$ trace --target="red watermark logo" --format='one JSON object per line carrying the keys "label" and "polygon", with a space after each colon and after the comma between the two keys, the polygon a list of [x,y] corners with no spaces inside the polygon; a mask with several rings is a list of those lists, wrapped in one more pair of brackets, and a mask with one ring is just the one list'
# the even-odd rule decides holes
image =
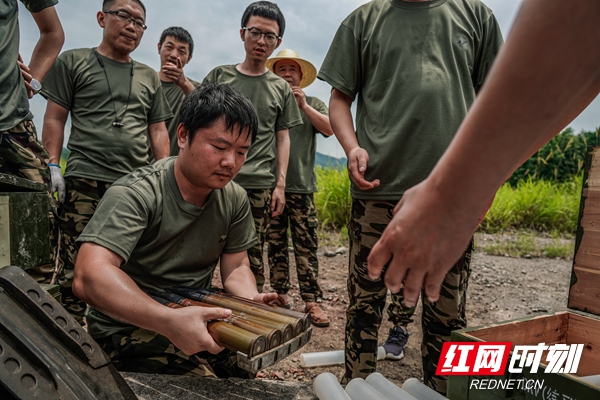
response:
{"label": "red watermark logo", "polygon": [[443,345],[436,372],[437,375],[503,375],[506,370],[509,355],[512,349],[513,354],[508,367],[509,373],[521,373],[524,367],[529,367],[531,373],[536,373],[543,361],[546,365],[544,373],[576,373],[583,350],[584,344],[560,344],[546,345],[542,343],[535,345],[521,345],[512,347],[512,342],[447,342]]}
{"label": "red watermark logo", "polygon": [[486,342],[482,343],[450,342],[443,343],[443,345],[436,372],[437,375],[503,375],[507,364],[508,358],[512,345],[510,342]]}

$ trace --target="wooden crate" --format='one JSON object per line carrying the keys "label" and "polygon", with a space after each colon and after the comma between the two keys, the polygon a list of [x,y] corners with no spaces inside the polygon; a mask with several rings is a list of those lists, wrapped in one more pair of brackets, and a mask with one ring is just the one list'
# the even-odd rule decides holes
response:
{"label": "wooden crate", "polygon": [[[521,374],[510,374],[507,370],[504,376],[487,377],[463,375],[453,375],[449,377],[448,398],[452,400],[540,399],[545,400],[589,400],[600,399],[600,387],[582,380],[581,376],[596,375],[600,374],[600,293],[600,147],[589,147],[587,156],[581,200],[578,226],[568,303],[568,311],[459,330],[452,333],[451,342],[501,342],[510,341],[513,345],[564,344],[584,344],[584,348],[576,374],[545,374],[545,364],[534,374],[526,366]],[[543,385],[528,389],[520,387],[493,389],[475,389],[472,384],[474,379],[487,379],[522,379],[543,381]]]}
{"label": "wooden crate", "polygon": [[17,265],[21,268],[27,269],[50,262],[51,247],[50,242],[49,201],[45,185],[8,175],[0,173],[0,268],[10,265]]}

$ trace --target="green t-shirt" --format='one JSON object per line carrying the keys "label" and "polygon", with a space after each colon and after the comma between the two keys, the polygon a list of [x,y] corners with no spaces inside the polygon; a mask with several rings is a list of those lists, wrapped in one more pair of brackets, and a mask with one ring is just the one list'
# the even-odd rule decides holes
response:
{"label": "green t-shirt", "polygon": [[[166,121],[166,125],[169,133],[170,145],[170,155],[175,156],[179,154],[179,148],[177,142],[177,131],[180,109],[185,96],[180,87],[173,82],[160,81],[171,111],[174,116]],[[194,86],[198,86],[199,83],[188,78],[188,79]]]}
{"label": "green t-shirt", "polygon": [[[102,181],[110,183],[138,168],[149,164],[151,151],[148,130],[149,125],[166,120],[172,117],[158,77],[155,71],[146,65],[133,61],[134,68],[132,78],[132,63],[119,62],[99,55],[105,68],[106,74],[92,49],[86,48],[66,51],[59,56],[44,81],[42,95],[70,111],[72,124],[70,136],[67,147],[71,152],[67,162],[65,175]],[[125,125],[121,127],[113,126],[114,121],[120,121]],[[110,91],[107,82],[106,75],[110,84]]]}
{"label": "green t-shirt", "polygon": [[[18,14],[19,9],[17,0],[0,0],[0,132],[9,130],[25,120],[32,120],[33,116],[30,111],[27,92],[22,75],[17,63],[19,52],[20,35],[19,30]],[[58,0],[20,0],[30,12],[35,13],[57,4]]]}
{"label": "green t-shirt", "polygon": [[228,84],[244,94],[249,98],[254,106],[258,116],[258,134],[249,151],[244,165],[234,180],[246,189],[267,189],[274,188],[276,184],[276,132],[285,129],[291,128],[302,123],[302,118],[289,84],[269,70],[265,74],[258,76],[251,76],[240,73],[233,64],[215,68],[205,77],[204,82],[218,82]]}
{"label": "green t-shirt", "polygon": [[478,0],[434,0],[427,2],[406,2],[399,0],[373,0],[354,11],[343,21],[336,34],[317,77],[354,99],[358,95],[356,122],[356,132],[359,145],[368,152],[370,159],[365,175],[366,180],[381,179],[380,187],[364,191],[352,184],[352,196],[358,199],[397,200],[408,189],[426,178],[448,146],[481,86],[502,43],[501,33],[497,22],[490,9]]}
{"label": "green t-shirt", "polygon": [[[290,138],[290,155],[286,178],[286,187],[285,191],[288,193],[313,193],[317,191],[316,178],[314,170],[316,147],[316,134],[319,133],[304,113],[302,115],[303,125],[298,126],[291,128],[289,132]],[[326,105],[316,97],[306,96],[307,103],[313,108],[324,115],[328,115],[328,110]]]}
{"label": "green t-shirt", "polygon": [[[128,274],[142,290],[159,290],[178,285],[209,287],[216,266],[222,253],[234,253],[246,250],[254,245],[257,239],[246,191],[232,181],[222,189],[212,191],[205,205],[201,208],[186,202],[179,191],[174,174],[174,162],[177,157],[169,157],[135,171],[114,183],[106,192],[93,216],[78,239],[76,243],[93,242],[115,252],[124,259],[122,270]],[[95,310],[91,310],[87,319],[90,333],[96,337],[105,337],[120,330],[127,325],[116,321]]]}

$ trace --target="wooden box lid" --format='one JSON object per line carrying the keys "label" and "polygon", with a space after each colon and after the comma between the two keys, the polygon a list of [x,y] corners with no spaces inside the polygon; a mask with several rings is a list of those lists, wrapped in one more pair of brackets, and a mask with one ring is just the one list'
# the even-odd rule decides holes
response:
{"label": "wooden box lid", "polygon": [[579,221],[576,235],[575,250],[568,304],[568,308],[600,315],[600,146],[588,147],[584,176],[579,215]]}

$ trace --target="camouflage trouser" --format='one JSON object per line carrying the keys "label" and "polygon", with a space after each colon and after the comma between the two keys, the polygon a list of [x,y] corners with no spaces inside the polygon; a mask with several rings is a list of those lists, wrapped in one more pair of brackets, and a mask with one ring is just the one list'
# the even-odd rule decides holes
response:
{"label": "camouflage trouser", "polygon": [[151,331],[135,327],[131,327],[105,338],[95,338],[104,351],[108,354],[118,371],[160,374],[226,378],[230,377],[247,378],[255,378],[237,366],[237,354],[227,349],[215,355],[208,352],[201,352],[191,356],[187,355],[174,346],[168,338]]}
{"label": "camouflage trouser", "polygon": [[49,256],[50,263],[34,267],[28,270],[29,274],[41,283],[47,283],[51,280],[58,249],[58,224],[56,223],[57,203],[52,195],[50,174],[48,165],[49,155],[38,140],[35,126],[33,121],[24,121],[9,130],[0,132],[0,173],[5,173],[47,185],[49,197],[49,209],[51,254]]}
{"label": "camouflage trouser", "polygon": [[256,231],[258,238],[258,244],[247,250],[251,269],[255,277],[257,285],[258,291],[261,292],[265,282],[264,266],[263,259],[263,250],[271,220],[271,209],[272,189],[246,189],[251,207],[251,211],[254,219]]}
{"label": "camouflage trouser", "polygon": [[65,200],[61,207],[59,220],[62,237],[61,248],[61,258],[62,268],[59,280],[63,305],[81,324],[86,308],[86,304],[74,295],[71,290],[74,270],[77,253],[76,240],[87,224],[95,211],[96,207],[110,185],[109,183],[81,178],[65,177],[66,191]]}
{"label": "camouflage trouser", "polygon": [[300,291],[304,302],[314,302],[322,299],[322,291],[318,284],[318,267],[317,250],[318,246],[316,210],[314,204],[314,197],[312,193],[302,194],[286,193],[286,204],[282,214],[273,218],[267,236],[271,287],[278,293],[287,293],[291,287],[289,276],[288,236],[288,226],[291,226],[292,239],[294,250]]}
{"label": "camouflage trouser", "polygon": [[[386,300],[387,290],[382,279],[370,280],[367,270],[367,258],[371,249],[391,220],[393,208],[397,202],[381,201],[367,201],[354,199],[352,205],[352,213],[348,228],[350,239],[350,252],[348,290],[350,302],[347,311],[345,354],[346,362],[346,371],[343,382],[356,377],[365,377],[375,371],[378,333]],[[470,261],[473,245],[472,240],[462,257],[447,274],[442,286],[439,300],[433,304],[422,295],[423,309],[422,323],[423,339],[421,347],[423,362],[424,380],[426,384],[441,393],[446,393],[446,377],[435,376],[436,368],[443,342],[449,340],[451,331],[466,327],[466,317],[465,313],[467,284],[470,273]]]}

